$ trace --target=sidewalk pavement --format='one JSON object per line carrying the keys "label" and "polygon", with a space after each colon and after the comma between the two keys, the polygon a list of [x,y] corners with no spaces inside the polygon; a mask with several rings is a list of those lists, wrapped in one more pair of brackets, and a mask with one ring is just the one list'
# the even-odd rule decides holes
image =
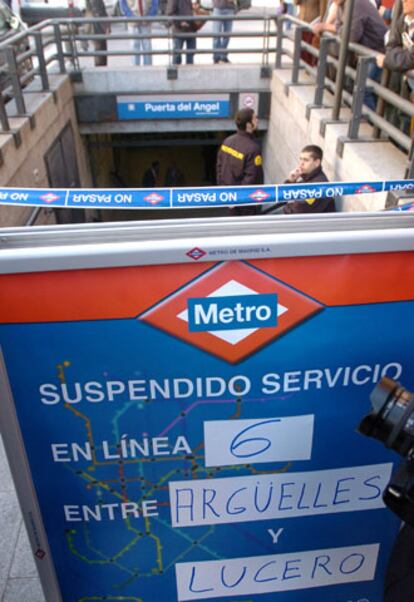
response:
{"label": "sidewalk pavement", "polygon": [[45,602],[42,590],[26,532],[7,461],[2,439],[0,434],[0,602]]}

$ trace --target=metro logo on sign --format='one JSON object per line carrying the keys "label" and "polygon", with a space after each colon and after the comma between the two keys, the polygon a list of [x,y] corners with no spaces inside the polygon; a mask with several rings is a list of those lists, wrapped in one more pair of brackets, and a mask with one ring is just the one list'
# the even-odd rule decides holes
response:
{"label": "metro logo on sign", "polygon": [[322,309],[323,305],[293,289],[274,278],[242,261],[237,261],[220,264],[206,272],[141,315],[139,319],[174,336],[223,359],[231,363],[236,363],[247,357]]}
{"label": "metro logo on sign", "polygon": [[361,194],[370,193],[376,192],[376,189],[373,187],[367,184],[364,185],[355,190],[355,193]]}
{"label": "metro logo on sign", "polygon": [[256,191],[250,194],[249,197],[258,202],[264,201],[270,197],[270,194],[269,194],[262,190],[256,190]]}
{"label": "metro logo on sign", "polygon": [[154,206],[161,202],[163,199],[164,201],[164,196],[158,194],[154,192],[144,197],[144,200]]}
{"label": "metro logo on sign", "polygon": [[196,261],[200,259],[206,255],[206,252],[201,249],[197,247],[195,247],[186,253],[187,256],[195,260]]}
{"label": "metro logo on sign", "polygon": [[276,326],[277,320],[277,295],[273,294],[230,296],[207,298],[188,299],[188,320],[190,332],[242,329]]}
{"label": "metro logo on sign", "polygon": [[48,193],[41,196],[40,195],[40,199],[47,203],[51,203],[59,199],[60,198],[59,196],[52,193]]}

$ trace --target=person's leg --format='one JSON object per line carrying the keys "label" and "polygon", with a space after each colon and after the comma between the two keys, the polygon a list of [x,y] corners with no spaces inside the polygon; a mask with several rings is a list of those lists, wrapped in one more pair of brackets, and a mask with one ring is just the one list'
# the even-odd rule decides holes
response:
{"label": "person's leg", "polygon": [[133,52],[136,53],[133,57],[133,63],[138,66],[140,65],[141,41],[135,36],[140,35],[140,28],[139,24],[132,24],[131,28],[131,32],[134,36],[133,42],[132,45]]}
{"label": "person's leg", "polygon": [[152,65],[152,55],[148,53],[150,53],[152,49],[152,43],[151,38],[152,28],[151,24],[142,24],[141,29],[142,35],[149,36],[146,38],[141,40],[141,44],[143,52],[144,52],[143,57],[143,65]]}
{"label": "person's leg", "polygon": [[[91,23],[88,24],[79,28],[79,33],[86,36],[94,32],[93,27]],[[80,41],[79,45],[83,52],[87,51],[89,47],[89,42],[87,39],[85,40]],[[86,18],[90,18],[91,14],[86,13]]]}
{"label": "person's leg", "polygon": [[180,52],[183,46],[184,40],[182,37],[176,37],[178,36],[174,37],[173,46],[174,51],[176,51],[173,56],[173,64],[178,65],[182,64],[181,63],[181,54]]}
{"label": "person's leg", "polygon": [[[101,40],[94,40],[94,49],[96,52],[103,51],[107,51],[107,42],[106,38]],[[94,56],[94,62],[95,66],[107,66],[107,56]],[[105,28],[100,24],[94,24],[92,30],[94,34],[104,35],[106,32]]]}
{"label": "person's leg", "polygon": [[[364,94],[364,104],[369,108],[374,111],[376,110],[377,97],[368,86]],[[382,69],[378,67],[375,61],[371,61],[368,67],[367,77],[375,81],[380,81],[381,76],[382,72]]]}
{"label": "person's leg", "polygon": [[[296,7],[292,2],[288,2],[285,4],[286,8],[286,13],[291,16],[295,16]],[[285,32],[290,30],[292,26],[292,22],[290,21],[285,21],[284,24],[284,28]]]}
{"label": "person's leg", "polygon": [[[222,37],[222,58],[225,62],[229,62],[228,57],[227,49],[230,41],[230,37]],[[227,34],[231,33],[233,26],[233,21],[229,19],[224,21],[223,22],[223,32]],[[226,16],[230,16],[234,15],[234,11],[231,9],[226,9],[225,12]]]}
{"label": "person's leg", "polygon": [[[218,20],[213,22],[213,48],[214,52],[213,53],[213,58],[215,64],[221,59],[221,40],[220,35],[223,21]],[[215,17],[220,16],[222,11],[220,9],[214,8],[213,11],[213,16]]]}
{"label": "person's leg", "polygon": [[194,52],[196,48],[196,39],[195,37],[193,38],[185,38],[186,40],[186,46],[188,53],[186,56],[186,63],[189,64],[193,64],[194,62]]}
{"label": "person's leg", "polygon": [[[105,40],[99,40],[95,41],[94,46],[95,51],[107,51],[107,41]],[[100,55],[102,56],[95,56],[94,62],[96,67],[97,66],[106,66],[107,64],[107,56],[106,56]]]}

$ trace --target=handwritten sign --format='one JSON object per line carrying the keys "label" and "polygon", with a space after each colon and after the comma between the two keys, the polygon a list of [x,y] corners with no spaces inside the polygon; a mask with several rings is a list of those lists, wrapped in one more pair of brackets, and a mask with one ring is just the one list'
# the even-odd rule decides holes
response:
{"label": "handwritten sign", "polygon": [[[378,601],[382,595],[385,566],[398,529],[398,520],[384,507],[381,494],[391,475],[393,455],[379,444],[354,432],[357,424],[369,407],[369,393],[382,375],[403,380],[409,389],[414,372],[414,278],[402,277],[414,262],[411,252],[379,254],[377,270],[373,254],[261,259],[238,261],[77,269],[31,272],[1,275],[0,341],[12,393],[3,392],[2,406],[17,417],[16,447],[23,440],[32,482],[21,494],[24,514],[49,602],[114,599],[144,602],[176,602],[208,599],[265,602],[287,602]],[[383,281],[389,286],[385,303]]]}

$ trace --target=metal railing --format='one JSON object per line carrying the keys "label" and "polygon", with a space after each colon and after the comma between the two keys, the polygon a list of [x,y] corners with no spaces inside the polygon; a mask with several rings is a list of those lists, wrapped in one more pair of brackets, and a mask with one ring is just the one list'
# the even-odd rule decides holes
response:
{"label": "metal railing", "polygon": [[[308,83],[315,86],[314,99],[307,107],[307,118],[313,108],[331,108],[331,114],[329,118],[322,120],[320,133],[324,136],[326,124],[338,121],[348,123],[347,135],[338,140],[337,154],[342,155],[344,143],[360,140],[360,124],[367,120],[374,126],[372,140],[389,139],[408,154],[409,162],[405,176],[411,178],[414,174],[414,153],[413,138],[385,117],[385,106],[387,105],[409,120],[414,117],[414,104],[388,88],[384,84],[389,79],[387,69],[383,70],[381,83],[368,78],[368,70],[370,63],[375,62],[378,53],[358,44],[350,43],[348,47],[353,56],[354,66],[345,65],[346,84],[344,88],[338,89],[334,77],[328,72],[340,68],[338,56],[341,41],[339,36],[328,33],[321,35],[319,49],[303,40],[303,32],[312,30],[308,24],[294,17],[286,15],[278,18],[277,35],[276,68],[291,68],[290,84],[300,84],[300,71],[306,72],[309,77]],[[375,112],[363,103],[367,87],[377,96],[377,106]],[[304,50],[315,59],[316,65],[312,66],[301,57]],[[348,106],[351,110],[350,116],[341,118],[341,110]],[[291,22],[292,26],[288,33],[284,32],[284,24],[287,20]],[[290,59],[288,63],[283,61],[284,55]],[[364,136],[364,142],[368,139]]]}
{"label": "metal railing", "polygon": [[[49,78],[51,73],[79,73],[85,66],[105,66],[111,58],[112,67],[119,66],[118,61],[126,57],[132,62],[136,56],[150,55],[152,61],[166,65],[169,76],[173,78],[175,57],[194,55],[213,55],[213,40],[218,37],[232,39],[231,56],[243,57],[253,54],[257,57],[256,62],[269,70],[271,62],[270,55],[276,51],[276,29],[274,20],[271,16],[238,14],[230,17],[196,16],[184,18],[190,22],[206,22],[201,31],[185,33],[177,31],[173,25],[182,21],[183,17],[163,17],[131,18],[127,17],[50,19],[10,37],[0,45],[0,123],[2,131],[14,133],[17,144],[20,136],[10,127],[10,118],[16,116],[26,116],[25,94],[39,91],[46,92],[50,90]],[[232,20],[234,24],[233,32],[216,34],[212,31],[212,22]],[[174,41],[181,38],[197,39],[199,47],[195,50],[175,48]],[[150,40],[150,47],[140,51],[134,49],[133,42]],[[147,29],[143,34],[132,27],[146,25]],[[28,86],[32,81],[37,84]]]}
{"label": "metal railing", "polygon": [[[248,13],[226,17],[202,16],[186,17],[185,21],[206,22],[198,32],[178,32],[173,24],[182,21],[182,17],[127,18],[123,17],[49,20],[16,35],[0,45],[0,69],[7,81],[0,84],[0,123],[3,131],[12,131],[9,117],[26,115],[25,94],[32,91],[50,91],[49,78],[51,73],[78,73],[95,63],[117,67],[126,56],[132,62],[134,57],[147,54],[155,64],[164,64],[167,68],[167,77],[174,78],[175,58],[179,55],[188,56],[196,53],[199,62],[213,55],[215,37],[232,39],[227,51],[232,61],[244,62],[246,55],[254,55],[257,64],[269,72],[273,67],[291,69],[290,85],[304,83],[314,86],[314,98],[307,108],[308,118],[313,108],[329,107],[333,110],[329,119],[322,120],[321,131],[323,136],[327,122],[346,121],[348,128],[347,135],[340,139],[337,150],[341,155],[345,143],[360,139],[360,125],[367,118],[374,127],[373,139],[390,139],[410,156],[406,176],[414,177],[414,149],[412,137],[388,119],[384,106],[388,106],[409,120],[414,117],[414,104],[383,85],[387,80],[385,72],[381,84],[367,77],[369,64],[374,60],[377,53],[357,44],[348,44],[354,59],[353,66],[345,65],[346,84],[343,90],[337,88],[331,72],[341,67],[337,58],[340,41],[338,36],[326,33],[321,37],[319,49],[303,40],[303,32],[312,30],[308,24],[288,14],[278,17],[258,15]],[[216,34],[213,30],[214,21],[233,20],[233,32]],[[364,94],[368,85],[378,98],[377,110],[373,111],[364,104]],[[196,39],[198,47],[194,50],[186,48],[177,49],[174,42],[181,38]],[[150,48],[134,50],[133,41],[151,41]],[[314,58],[315,65],[308,64],[303,58],[304,51]],[[132,29],[132,25],[149,25],[144,33]],[[341,106],[351,107],[350,115],[341,114]],[[37,81],[36,86],[24,87],[33,80]],[[309,76],[305,82],[301,76],[304,71]],[[285,24],[289,21],[291,28],[285,32]],[[13,103],[5,105],[12,98]]]}
{"label": "metal railing", "polygon": [[[74,64],[75,68],[79,68],[81,60],[87,57],[130,57],[146,55],[153,57],[162,57],[164,64],[173,65],[175,56],[181,55],[210,55],[214,52],[213,41],[216,37],[236,40],[239,45],[233,44],[230,51],[232,55],[259,54],[259,62],[269,65],[269,54],[275,51],[276,30],[273,18],[260,15],[238,15],[217,17],[210,15],[206,16],[178,17],[110,18],[71,19],[68,23],[55,22],[62,45],[66,45],[66,49],[60,53]],[[245,24],[258,26],[252,31],[238,29],[228,33],[215,34],[214,31],[207,31],[205,26],[198,31],[188,32],[178,31],[175,26],[184,20],[190,23],[205,22],[205,25],[226,21],[233,21],[239,26]],[[129,42],[151,40],[151,49],[138,51],[128,48],[117,48],[94,50],[82,46],[92,44],[125,41]],[[174,48],[174,39],[192,39],[211,42],[208,47],[199,47],[193,50]],[[118,31],[120,25],[126,29],[130,26],[148,26],[152,29],[146,33]],[[93,29],[111,27],[111,33],[95,33]],[[257,43],[251,48],[242,43],[247,39],[253,40]],[[158,43],[154,50],[154,42]]]}

